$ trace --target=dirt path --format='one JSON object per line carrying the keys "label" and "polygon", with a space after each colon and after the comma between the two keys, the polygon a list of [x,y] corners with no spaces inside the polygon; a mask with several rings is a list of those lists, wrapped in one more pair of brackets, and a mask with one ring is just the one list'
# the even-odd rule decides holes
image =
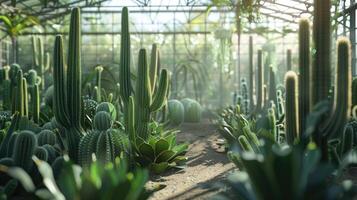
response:
{"label": "dirt path", "polygon": [[181,126],[181,133],[178,134],[177,140],[180,142],[189,142],[190,146],[187,155],[189,159],[186,168],[180,171],[174,170],[169,171],[160,176],[153,176],[148,185],[163,184],[167,186],[165,188],[155,193],[149,200],[166,200],[205,199],[213,194],[206,188],[210,183],[214,183],[225,177],[228,172],[234,169],[234,165],[228,161],[225,154],[216,152],[212,147],[217,139],[218,135],[214,126],[207,121],[197,124],[185,124]]}

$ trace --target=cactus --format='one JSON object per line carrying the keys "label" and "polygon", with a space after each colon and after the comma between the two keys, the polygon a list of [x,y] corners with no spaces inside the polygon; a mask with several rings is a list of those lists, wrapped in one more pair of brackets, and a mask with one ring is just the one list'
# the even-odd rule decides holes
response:
{"label": "cactus", "polygon": [[352,87],[352,80],[351,57],[350,52],[351,46],[349,40],[346,38],[340,38],[337,43],[337,58],[336,77],[335,86],[336,90],[335,92],[334,99],[332,107],[332,113],[327,121],[327,124],[323,132],[327,136],[331,138],[335,138],[339,136],[339,134],[346,124],[350,118],[351,114],[351,101],[352,101],[350,88]]}
{"label": "cactus", "polygon": [[306,127],[306,122],[305,121],[310,110],[310,89],[311,85],[310,80],[310,73],[311,69],[310,64],[310,23],[308,19],[301,19],[299,23],[299,118],[299,122],[300,126],[299,130],[303,131]]}
{"label": "cactus", "polygon": [[288,49],[287,52],[287,71],[291,71],[292,69],[292,53],[291,49]]}
{"label": "cactus", "polygon": [[184,111],[185,113],[184,118],[185,122],[197,123],[200,122],[202,113],[201,105],[196,101],[192,99],[191,99],[186,98],[181,101],[184,107]]}
{"label": "cactus", "polygon": [[253,152],[253,148],[252,147],[245,136],[244,135],[240,135],[238,138],[239,143],[241,147],[244,150],[242,151],[249,152]]}
{"label": "cactus", "polygon": [[354,145],[355,138],[353,138],[357,136],[357,133],[354,133],[353,127],[348,125],[347,125],[344,130],[341,141],[342,141],[341,145],[341,149],[340,155],[344,155],[353,149],[355,144]]}
{"label": "cactus", "polygon": [[263,68],[263,55],[262,50],[258,50],[258,60],[257,77],[257,85],[256,83],[257,91],[256,93],[257,97],[256,111],[254,112],[258,113],[261,111],[264,106],[263,93],[264,92],[263,90],[264,78],[263,73],[264,75]]}
{"label": "cactus", "polygon": [[352,82],[352,105],[355,106],[357,105],[357,77],[355,77]]}
{"label": "cactus", "polygon": [[32,38],[33,58],[33,66],[39,74],[39,75],[41,78],[41,89],[44,89],[45,87],[45,72],[49,69],[50,61],[50,57],[48,53],[45,54],[44,51],[43,42],[41,38],[37,38],[33,36]]}
{"label": "cactus", "polygon": [[314,0],[314,15],[313,28],[314,50],[315,48],[311,78],[312,82],[311,93],[311,107],[312,107],[321,101],[328,100],[329,92],[331,85],[331,47],[330,41],[331,37],[331,0]]}
{"label": "cactus", "polygon": [[102,66],[98,66],[95,68],[96,74],[96,85],[97,89],[96,96],[96,100],[97,102],[101,102],[101,80],[102,76],[103,68]]}
{"label": "cactus", "polygon": [[96,113],[101,112],[99,111],[104,111],[108,113],[113,121],[115,121],[117,116],[117,112],[115,106],[111,103],[107,102],[103,102],[99,104],[98,104],[96,108]]}
{"label": "cactus", "polygon": [[26,116],[27,106],[27,88],[26,79],[23,78],[23,74],[21,70],[17,72],[17,86],[14,87],[14,94],[15,94],[13,102],[13,108],[12,113],[18,112],[20,115],[21,116]]}
{"label": "cactus", "polygon": [[253,110],[255,104],[253,90],[254,92],[254,71],[253,54],[254,50],[253,49],[253,38],[251,35],[249,38],[249,93],[250,109]]}
{"label": "cactus", "polygon": [[276,85],[275,74],[274,70],[272,66],[270,66],[269,69],[269,100],[274,102],[275,103],[277,102],[276,89]]}
{"label": "cactus", "polygon": [[10,157],[13,155],[14,150],[15,142],[19,134],[18,132],[14,132],[11,136],[8,141],[7,152],[7,156]]}
{"label": "cactus", "polygon": [[82,166],[89,166],[92,161],[92,155],[94,152],[96,159],[103,163],[114,161],[114,159],[122,153],[128,153],[130,150],[130,144],[128,136],[116,129],[110,129],[103,131],[95,130],[91,131],[86,135],[82,138],[79,146],[79,150],[78,154],[79,162]]}
{"label": "cactus", "polygon": [[34,154],[38,159],[42,160],[47,162],[48,158],[48,154],[47,150],[43,147],[36,147]]}
{"label": "cactus", "polygon": [[136,104],[135,106],[136,110],[136,131],[139,136],[145,140],[149,137],[148,129],[148,125],[150,121],[150,117],[151,113],[157,111],[166,103],[167,97],[168,85],[169,79],[167,70],[164,69],[161,71],[159,84],[157,89],[155,93],[152,93],[150,82],[149,70],[147,64],[146,49],[141,49],[139,53],[138,71],[136,87],[136,92],[135,96]]}
{"label": "cactus", "polygon": [[128,118],[127,120],[128,113],[128,109],[127,111],[129,101],[129,97],[130,97],[132,93],[131,76],[130,68],[131,62],[131,51],[130,38],[129,27],[128,10],[125,6],[122,10],[121,27],[121,41],[120,60],[120,64],[119,68],[120,80],[119,78],[120,84],[120,95],[124,105],[124,119],[127,130],[128,128]]}
{"label": "cactus", "polygon": [[177,126],[184,122],[184,107],[182,103],[180,101],[176,100],[169,100],[168,103],[168,109],[169,117],[168,115],[171,124]]}
{"label": "cactus", "polygon": [[[60,125],[66,129],[63,134],[66,139],[69,156],[74,162],[78,162],[78,146],[81,138],[84,134],[81,124],[82,113],[81,84],[81,51],[80,44],[81,46],[80,19],[80,9],[75,7],[72,11],[71,16],[69,40],[68,51],[67,72],[65,75],[65,67],[63,53],[63,44],[61,36],[56,36],[55,42],[54,57],[54,104],[53,108],[55,119]],[[67,83],[64,82],[65,79]]]}
{"label": "cactus", "polygon": [[299,121],[298,102],[298,98],[297,94],[298,90],[298,81],[297,74],[292,71],[288,71],[285,76],[286,92],[285,111],[286,115],[285,120],[286,140],[289,145],[292,145],[299,137]]}
{"label": "cactus", "polygon": [[150,84],[152,92],[155,92],[156,86],[156,79],[158,71],[158,61],[159,63],[158,56],[158,49],[156,44],[153,44],[152,47],[150,61],[150,67],[149,71],[150,79]]}
{"label": "cactus", "polygon": [[30,131],[25,130],[20,132],[15,141],[14,150],[12,157],[16,166],[22,167],[25,171],[29,172],[31,169],[33,164],[32,160],[32,156],[34,155],[36,147],[37,147],[37,142],[36,137],[34,133]]}
{"label": "cactus", "polygon": [[38,146],[42,146],[46,144],[52,145],[52,146],[56,144],[57,142],[56,134],[53,131],[49,130],[42,130],[37,136]]}
{"label": "cactus", "polygon": [[95,129],[101,131],[105,131],[111,128],[113,123],[111,117],[108,112],[102,111],[98,111],[100,112],[97,112],[94,118],[94,120],[93,125]]}
{"label": "cactus", "polygon": [[31,92],[32,115],[32,118],[35,123],[39,123],[40,117],[40,94],[39,85],[37,84],[35,84],[34,88],[31,88],[32,91]]}

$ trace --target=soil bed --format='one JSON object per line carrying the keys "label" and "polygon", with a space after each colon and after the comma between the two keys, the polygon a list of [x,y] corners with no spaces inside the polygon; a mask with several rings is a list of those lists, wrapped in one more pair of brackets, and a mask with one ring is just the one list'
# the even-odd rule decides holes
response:
{"label": "soil bed", "polygon": [[219,136],[214,125],[207,120],[200,123],[194,124],[187,123],[180,126],[181,131],[177,137],[177,142],[189,142],[190,144],[189,149],[186,155],[188,156],[187,168],[179,171],[173,169],[161,175],[156,175],[152,176],[151,181],[148,183],[149,187],[154,185],[161,184],[167,185],[164,189],[156,192],[149,200],[164,200],[173,199],[177,200],[192,199],[206,199],[214,193],[208,189],[209,185],[218,181],[225,177],[228,173],[234,169],[234,165],[228,161],[225,153],[218,153],[215,149],[217,140]]}

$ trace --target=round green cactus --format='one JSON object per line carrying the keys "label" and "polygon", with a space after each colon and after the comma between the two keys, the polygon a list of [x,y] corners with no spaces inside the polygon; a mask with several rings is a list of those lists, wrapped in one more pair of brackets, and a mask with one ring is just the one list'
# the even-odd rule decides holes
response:
{"label": "round green cactus", "polygon": [[97,160],[103,163],[114,161],[116,157],[120,156],[121,152],[127,153],[130,152],[130,144],[128,136],[116,129],[110,129],[105,131],[101,131],[95,130],[90,132],[81,139],[79,146],[79,150],[78,154],[79,162],[82,166],[89,166],[93,159],[92,154],[95,154]]}
{"label": "round green cactus", "polygon": [[57,143],[57,139],[55,133],[53,131],[49,130],[42,130],[37,136],[38,145],[41,146],[46,145],[44,144],[55,145]]}
{"label": "round green cactus", "polygon": [[20,167],[24,169],[26,171],[30,171],[32,167],[33,163],[32,160],[32,156],[34,155],[36,147],[37,147],[37,142],[35,134],[30,131],[24,130],[19,133],[19,134],[16,139],[14,148],[13,157],[15,165]]}
{"label": "round green cactus", "polygon": [[101,112],[99,111],[104,111],[108,113],[109,114],[110,114],[112,120],[115,121],[116,119],[117,114],[115,106],[111,103],[107,102],[103,102],[99,104],[98,104],[96,109],[96,113]]}
{"label": "round green cactus", "polygon": [[185,112],[184,116],[185,122],[189,122],[194,123],[200,122],[202,114],[202,112],[201,105],[196,101],[192,99],[191,99],[186,98],[181,101],[184,107],[184,112]]}
{"label": "round green cactus", "polygon": [[48,153],[47,150],[43,147],[36,147],[35,152],[34,151],[35,156],[39,159],[47,162],[49,155],[48,157]]}
{"label": "round green cactus", "polygon": [[101,131],[105,131],[111,128],[112,126],[112,120],[110,114],[105,111],[101,111],[97,113],[94,118],[94,122],[93,124],[95,129]]}
{"label": "round green cactus", "polygon": [[180,101],[176,100],[169,100],[168,103],[169,119],[171,124],[176,125],[180,125],[184,120],[184,107],[182,103]]}

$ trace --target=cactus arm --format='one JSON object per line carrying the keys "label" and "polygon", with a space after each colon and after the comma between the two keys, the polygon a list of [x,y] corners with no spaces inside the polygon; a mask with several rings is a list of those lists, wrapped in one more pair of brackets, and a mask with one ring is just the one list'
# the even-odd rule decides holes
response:
{"label": "cactus arm", "polygon": [[53,109],[54,115],[56,119],[61,125],[65,127],[69,127],[70,126],[69,115],[67,104],[66,84],[65,83],[66,78],[65,75],[63,51],[63,45],[62,36],[56,36],[55,40],[54,57],[54,70],[53,74],[54,80],[54,99],[53,97],[54,104]]}
{"label": "cactus arm", "polygon": [[125,6],[122,10],[122,17],[121,21],[122,27],[121,41],[120,62],[120,90],[121,96],[125,105],[127,105],[130,96],[132,92],[130,67],[131,57],[131,51],[130,38],[129,27],[128,10]]}
{"label": "cactus arm", "polygon": [[39,123],[40,107],[40,94],[39,85],[37,84],[35,84],[35,87],[33,89],[31,103],[32,101],[32,116],[33,120],[35,123]]}
{"label": "cactus arm", "polygon": [[135,141],[136,136],[135,129],[135,104],[134,99],[131,95],[129,99],[128,110],[128,126],[126,127],[129,134],[129,138],[131,141]]}
{"label": "cactus arm", "polygon": [[351,46],[349,40],[346,38],[339,38],[337,46],[337,62],[336,75],[335,86],[336,90],[333,104],[332,109],[332,113],[331,117],[327,120],[326,124],[326,128],[324,131],[325,135],[331,138],[338,137],[345,125],[348,121],[351,115],[351,89],[347,89],[352,87],[351,56],[350,57],[351,51]]}
{"label": "cactus arm", "polygon": [[308,19],[302,19],[299,23],[299,73],[300,71],[299,78],[299,109],[300,117],[299,115],[300,121],[300,129],[301,131],[305,130],[305,120],[307,116],[310,111],[310,73],[311,69],[310,64],[310,23]]}
{"label": "cactus arm", "polygon": [[80,9],[75,7],[72,11],[71,18],[69,38],[68,53],[68,59],[67,63],[68,67],[67,78],[67,87],[68,95],[67,93],[68,102],[69,118],[72,126],[76,127],[77,129],[81,130],[81,36]]}
{"label": "cactus arm", "polygon": [[153,101],[150,107],[150,110],[153,112],[157,111],[165,105],[167,100],[167,96],[169,84],[169,77],[168,73],[166,69],[162,69],[162,71],[160,77],[159,85],[156,93],[155,94]]}
{"label": "cactus arm", "polygon": [[152,46],[150,62],[150,72],[149,70],[150,77],[150,81],[152,92],[153,93],[154,93],[156,85],[156,81],[158,65],[158,51],[157,46],[158,45],[154,44]]}
{"label": "cactus arm", "polygon": [[314,12],[313,35],[315,48],[314,63],[312,70],[312,80],[311,103],[312,107],[322,100],[327,100],[329,96],[329,92],[331,85],[331,57],[330,59],[331,47],[330,41],[331,39],[331,0],[314,0]]}
{"label": "cactus arm", "polygon": [[33,58],[33,66],[31,67],[37,67],[39,65],[39,61],[37,56],[38,54],[38,48],[36,42],[37,44],[36,38],[34,35],[32,38],[32,42]]}
{"label": "cactus arm", "polygon": [[23,95],[23,101],[22,101],[24,112],[24,116],[28,116],[28,91],[27,82],[25,78],[23,78],[22,85],[23,89],[22,87]]}
{"label": "cactus arm", "polygon": [[297,95],[298,89],[298,81],[297,74],[292,71],[288,71],[285,76],[286,92],[285,113],[285,124],[286,138],[287,142],[289,145],[293,145],[294,141],[299,138],[299,119],[298,114],[299,116],[298,109],[298,99]]}

